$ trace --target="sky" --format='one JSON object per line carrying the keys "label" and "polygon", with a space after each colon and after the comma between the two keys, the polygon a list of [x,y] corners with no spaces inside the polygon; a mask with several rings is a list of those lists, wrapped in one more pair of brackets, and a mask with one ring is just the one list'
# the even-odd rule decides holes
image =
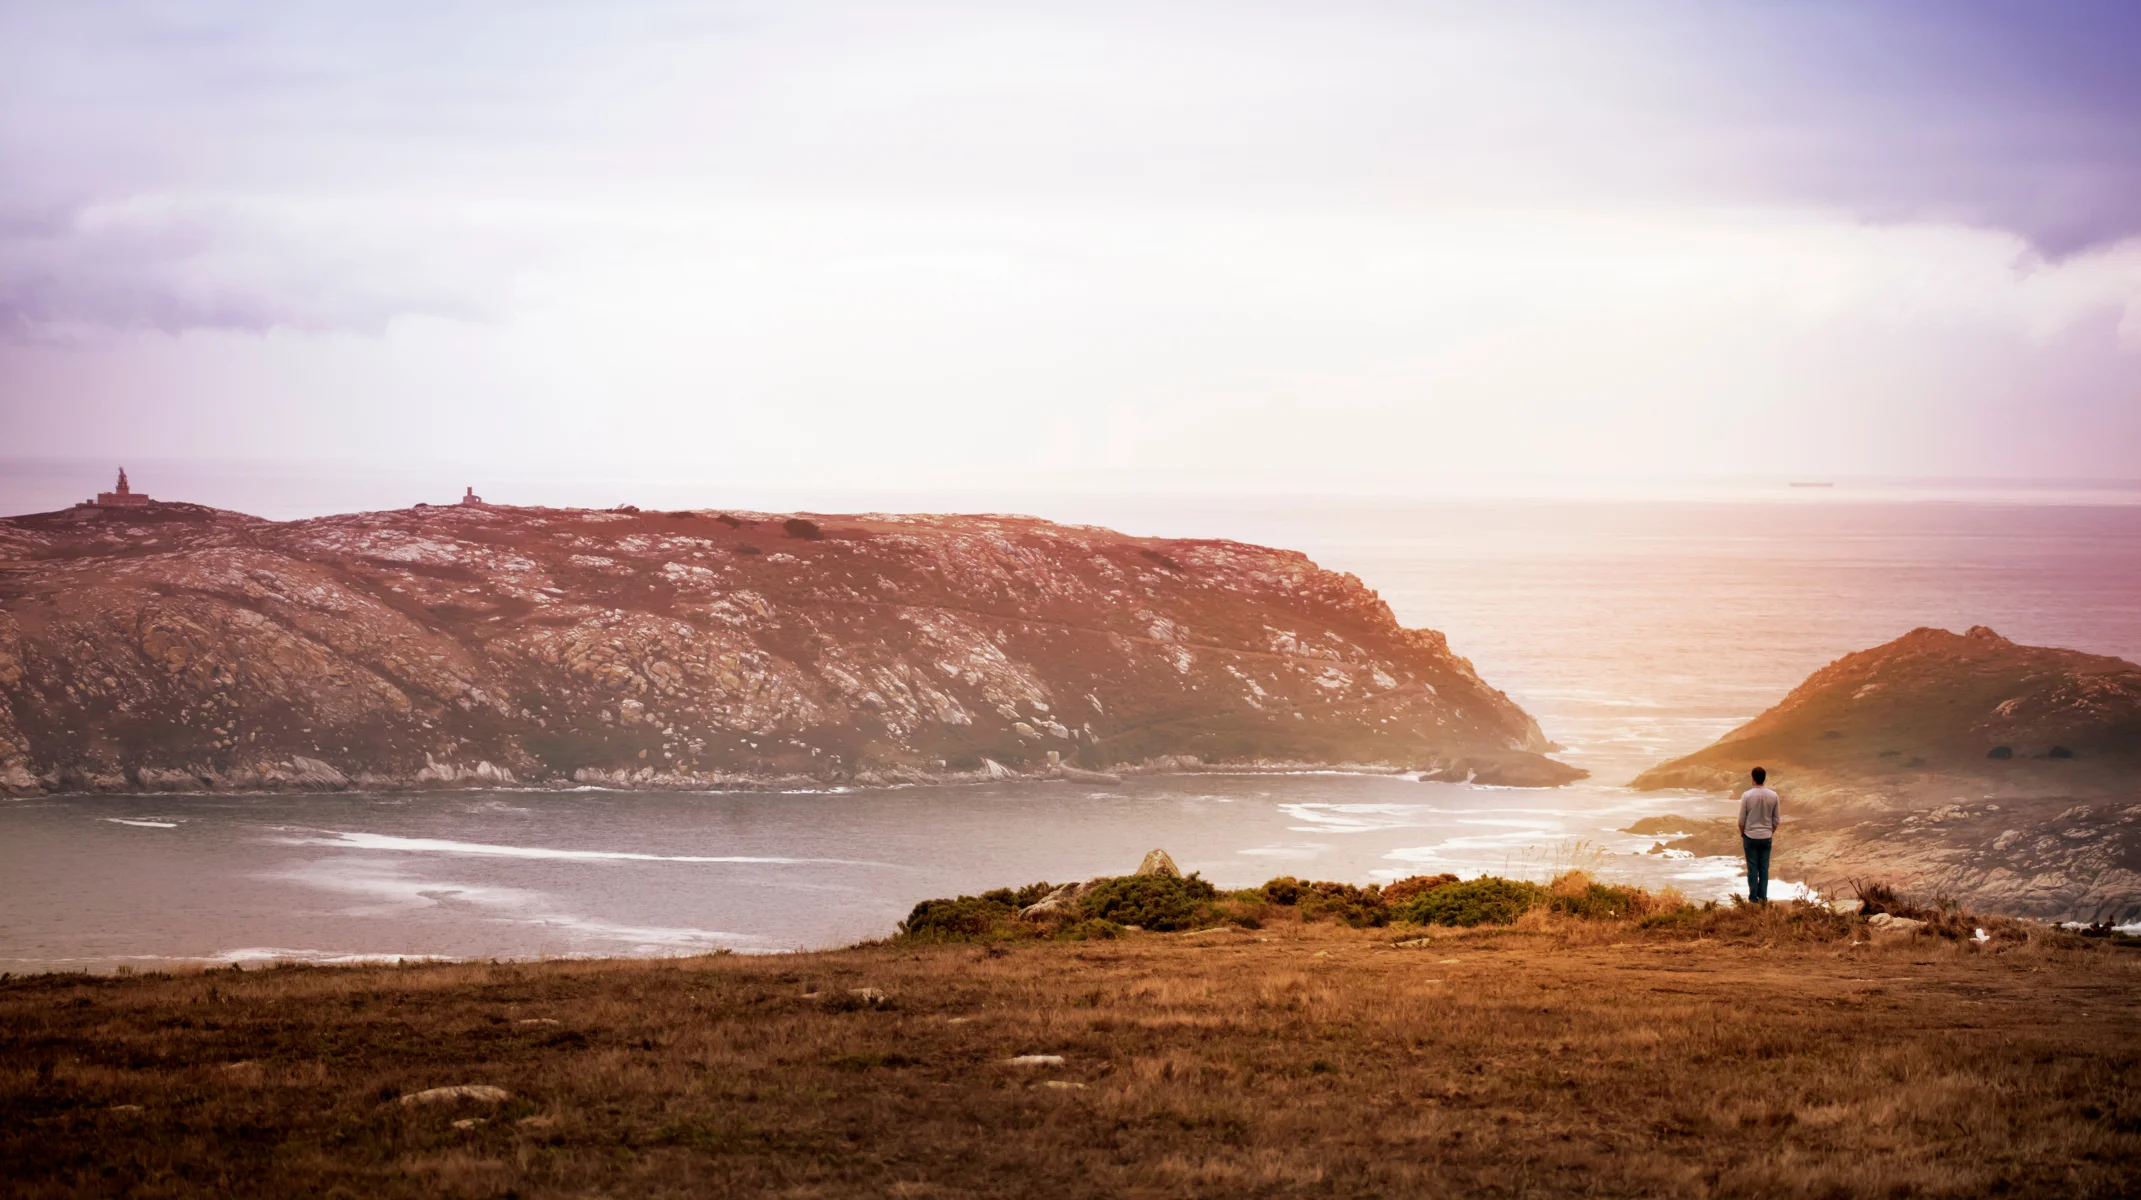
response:
{"label": "sky", "polygon": [[1949,477],[2132,481],[2141,468],[2141,6],[2059,0],[1752,3],[899,3],[80,3],[0,2],[0,459],[431,463],[478,478],[514,469],[892,492],[991,485],[1412,492],[1524,478]]}

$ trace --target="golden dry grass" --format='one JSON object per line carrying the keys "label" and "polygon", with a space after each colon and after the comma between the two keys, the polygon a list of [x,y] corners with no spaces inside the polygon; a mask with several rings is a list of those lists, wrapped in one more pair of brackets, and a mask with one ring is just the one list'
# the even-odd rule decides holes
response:
{"label": "golden dry grass", "polygon": [[[2134,1093],[2141,953],[2039,941],[1989,950],[1921,936],[1861,945],[1809,937],[1780,910],[1668,933],[1532,913],[1517,930],[1351,930],[1275,912],[1263,929],[1003,946],[886,944],[789,957],[233,971],[169,977],[33,977],[0,984],[0,1176],[10,1197],[99,1194],[999,1196],[1275,1195],[2131,1195],[2141,1190],[2141,1099]],[[468,1082],[507,1088],[505,1104],[399,1105],[402,1093]],[[1061,1067],[1007,1065],[1021,1054],[1062,1055]],[[888,994],[882,1007],[852,995],[866,986]]]}

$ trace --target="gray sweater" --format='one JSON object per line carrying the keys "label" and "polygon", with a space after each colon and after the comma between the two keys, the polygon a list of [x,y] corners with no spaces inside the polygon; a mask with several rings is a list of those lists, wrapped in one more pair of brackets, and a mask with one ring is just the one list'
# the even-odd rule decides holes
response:
{"label": "gray sweater", "polygon": [[1739,819],[1744,828],[1744,835],[1749,838],[1765,840],[1773,837],[1779,818],[1779,795],[1764,785],[1748,789],[1740,799]]}

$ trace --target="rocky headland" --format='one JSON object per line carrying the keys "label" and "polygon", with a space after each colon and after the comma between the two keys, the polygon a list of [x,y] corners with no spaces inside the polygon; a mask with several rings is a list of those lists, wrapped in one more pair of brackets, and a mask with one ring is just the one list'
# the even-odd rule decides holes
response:
{"label": "rocky headland", "polygon": [[1523,786],[1557,786],[1583,773],[1556,761],[1536,723],[1429,630],[1406,629],[1358,578],[1321,569],[1299,553],[1215,540],[1149,539],[1013,516],[846,516],[449,506],[275,522],[189,504],[150,503],[0,519],[0,791],[198,791],[515,786],[717,789],[1106,774],[1123,771],[1350,766]]}
{"label": "rocky headland", "polygon": [[[1887,644],[1844,657],[1813,675],[1775,706],[1707,748],[1651,769],[1633,781],[1636,788],[1744,789],[1748,768],[1762,764],[1785,799],[1787,826],[1777,845],[1777,872],[1828,884],[1856,878],[1888,880],[1926,896],[1945,895],[1974,906],[2049,919],[2125,922],[2141,919],[2141,667],[2117,658],[2015,643],[1982,626],[1961,634],[1923,627]],[[1655,817],[1636,832],[1683,833],[1659,847],[1705,854],[1738,854],[1733,823]]]}

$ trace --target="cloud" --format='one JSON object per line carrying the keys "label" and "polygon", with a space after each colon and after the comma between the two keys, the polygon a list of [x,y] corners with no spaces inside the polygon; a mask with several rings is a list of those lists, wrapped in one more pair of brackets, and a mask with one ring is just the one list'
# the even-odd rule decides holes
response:
{"label": "cloud", "polygon": [[1817,0],[1793,5],[1710,5],[1676,11],[1684,23],[1661,31],[1660,45],[1679,44],[1667,65],[1684,128],[1702,138],[1711,167],[1738,181],[1747,198],[1819,204],[1885,222],[1960,222],[2014,232],[2048,257],[2063,258],[2141,235],[2141,73],[2133,69],[2134,46],[2141,45],[2141,6],[2072,0],[1974,0],[1968,3],[1904,0],[1874,5]]}
{"label": "cloud", "polygon": [[1813,207],[1885,223],[1965,223],[2011,231],[2054,260],[2141,234],[2141,85],[2127,58],[2141,38],[2141,7],[2080,2],[1712,4],[1435,3],[884,5],[427,5],[387,0],[349,16],[328,7],[15,5],[0,10],[0,176],[10,179],[12,211],[0,211],[0,337],[98,329],[377,331],[401,315],[483,318],[504,310],[530,247],[559,248],[644,212],[738,201],[944,210],[1406,211],[1487,205],[1536,210]]}
{"label": "cloud", "polygon": [[175,335],[192,329],[379,333],[397,318],[421,316],[480,321],[498,316],[509,296],[512,276],[527,254],[488,232],[469,230],[463,222],[384,213],[369,205],[358,211],[244,199],[143,197],[87,205],[60,217],[47,212],[0,216],[0,337],[16,340],[63,338],[95,330],[154,330]]}

